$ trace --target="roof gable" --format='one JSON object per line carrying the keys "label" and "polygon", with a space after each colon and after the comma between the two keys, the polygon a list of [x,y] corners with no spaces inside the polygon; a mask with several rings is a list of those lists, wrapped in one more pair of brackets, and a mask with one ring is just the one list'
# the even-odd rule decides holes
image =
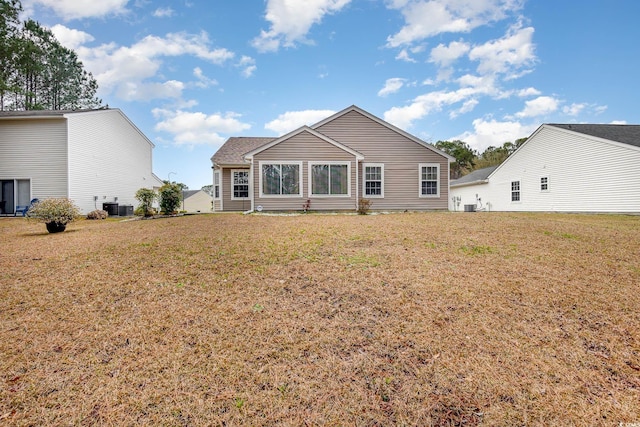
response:
{"label": "roof gable", "polygon": [[450,182],[451,187],[459,186],[472,185],[486,183],[488,178],[498,167],[498,165],[488,167],[472,171],[472,172],[456,180]]}
{"label": "roof gable", "polygon": [[250,159],[255,155],[274,146],[295,136],[303,132],[307,132],[324,141],[340,149],[353,155],[360,160],[364,159],[364,156],[360,153],[350,148],[307,126],[303,126],[295,130],[262,146],[255,149],[245,154],[244,158]]}
{"label": "roof gable", "polygon": [[576,132],[608,140],[622,143],[638,147],[640,147],[640,125],[626,125],[604,124],[547,124],[550,126]]}
{"label": "roof gable", "polygon": [[524,147],[528,146],[543,129],[555,128],[555,132],[574,132],[593,138],[597,138],[606,142],[616,144],[624,144],[640,148],[640,125],[581,124],[543,124],[537,128],[519,148],[502,162],[494,171],[490,173],[487,179],[491,179],[492,176],[520,152]]}
{"label": "roof gable", "polygon": [[392,131],[397,133],[414,142],[448,159],[450,163],[455,161],[455,158],[440,150],[434,146],[399,128],[362,109],[355,105],[353,105],[311,126],[312,129],[317,129],[328,123],[337,119],[351,112],[356,112],[381,125]]}
{"label": "roof gable", "polygon": [[277,138],[269,137],[231,137],[223,144],[217,152],[213,155],[211,159],[215,164],[222,165],[239,165],[245,163],[244,156],[246,153],[250,152],[275,140]]}

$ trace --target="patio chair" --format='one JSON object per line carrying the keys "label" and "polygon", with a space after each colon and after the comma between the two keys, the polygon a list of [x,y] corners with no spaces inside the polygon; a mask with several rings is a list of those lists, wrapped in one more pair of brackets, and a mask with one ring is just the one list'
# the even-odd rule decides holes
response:
{"label": "patio chair", "polygon": [[31,207],[34,204],[40,200],[36,198],[35,198],[31,200],[29,205],[17,205],[15,210],[14,212],[14,216],[17,216],[18,213],[22,213],[22,216],[25,217],[28,211]]}

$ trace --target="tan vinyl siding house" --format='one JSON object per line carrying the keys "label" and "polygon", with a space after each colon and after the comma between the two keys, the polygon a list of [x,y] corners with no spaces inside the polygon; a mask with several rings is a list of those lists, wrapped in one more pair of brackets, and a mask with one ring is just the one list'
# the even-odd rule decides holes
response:
{"label": "tan vinyl siding house", "polygon": [[[345,144],[355,150],[366,153],[366,160],[359,165],[359,176],[363,177],[363,167],[367,164],[383,164],[384,178],[383,182],[384,197],[366,195],[362,196],[372,200],[374,209],[385,209],[434,210],[446,210],[448,206],[448,184],[450,158],[443,153],[415,137],[376,118],[365,112],[354,109],[344,114],[339,114],[322,122],[314,127],[318,131]],[[418,177],[420,164],[428,164],[437,165],[439,170],[439,188],[437,197],[421,196]]]}
{"label": "tan vinyl siding house", "polygon": [[157,188],[163,184],[152,172],[152,152],[155,145],[118,109],[100,109],[76,111],[28,111],[0,112],[0,198],[4,214],[11,214],[17,206],[27,205],[32,198],[68,197],[78,205],[83,213],[102,208],[105,202],[136,206],[135,193],[139,188]]}
{"label": "tan vinyl siding house", "polygon": [[[434,147],[355,106],[352,106],[310,127],[304,126],[279,138],[230,138],[212,158],[214,174],[215,211],[292,211],[301,210],[308,206],[311,210],[340,211],[356,211],[360,197],[372,200],[372,210],[446,210],[449,191],[449,163],[454,159]],[[238,199],[238,178],[242,173],[249,177],[247,198]]]}

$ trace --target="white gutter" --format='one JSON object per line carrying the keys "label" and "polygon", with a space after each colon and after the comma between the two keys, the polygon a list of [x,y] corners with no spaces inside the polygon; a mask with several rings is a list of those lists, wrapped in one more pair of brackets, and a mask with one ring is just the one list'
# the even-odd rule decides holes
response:
{"label": "white gutter", "polygon": [[355,205],[356,211],[358,211],[359,205],[359,162],[357,156],[355,156],[356,179],[355,186],[356,184],[355,197]]}

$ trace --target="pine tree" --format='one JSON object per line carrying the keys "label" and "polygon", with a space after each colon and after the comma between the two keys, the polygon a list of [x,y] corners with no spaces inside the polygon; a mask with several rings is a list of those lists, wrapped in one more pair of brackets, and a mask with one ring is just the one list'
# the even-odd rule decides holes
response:
{"label": "pine tree", "polygon": [[38,110],[42,109],[57,110],[71,110],[100,107],[102,101],[96,97],[98,86],[96,80],[84,67],[74,51],[61,45],[50,30],[43,27],[37,22],[30,19],[20,25],[18,15],[22,8],[19,0],[0,0],[0,10],[2,14],[0,21],[0,59],[2,64],[0,70],[0,110]]}

